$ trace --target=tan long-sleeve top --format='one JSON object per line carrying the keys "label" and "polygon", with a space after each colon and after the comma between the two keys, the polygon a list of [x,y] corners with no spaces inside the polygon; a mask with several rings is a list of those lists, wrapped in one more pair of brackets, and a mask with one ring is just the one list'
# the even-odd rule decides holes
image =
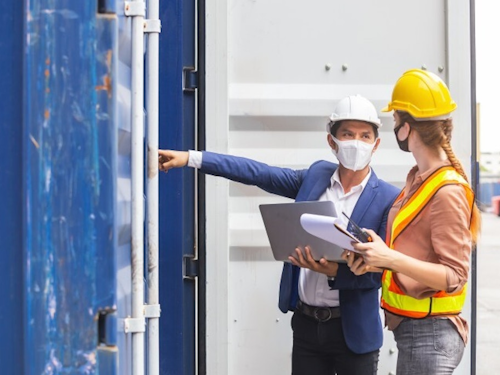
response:
{"label": "tan long-sleeve top", "polygon": [[[470,224],[471,212],[464,187],[458,185],[446,185],[439,190],[409,226],[399,235],[394,244],[394,248],[402,253],[417,259],[434,263],[440,263],[446,267],[447,293],[459,291],[467,281],[470,267],[471,241]],[[395,217],[401,207],[421,185],[437,168],[420,173],[416,165],[408,175],[403,199],[395,203],[389,213],[387,228],[389,232]],[[404,293],[418,299],[432,296],[437,291],[402,274],[395,273],[395,280]],[[468,336],[468,328],[466,320],[459,316],[447,316],[455,325],[466,344]],[[385,311],[386,324],[390,330],[394,330],[404,318]],[[451,164],[448,162],[443,162],[442,166]]]}

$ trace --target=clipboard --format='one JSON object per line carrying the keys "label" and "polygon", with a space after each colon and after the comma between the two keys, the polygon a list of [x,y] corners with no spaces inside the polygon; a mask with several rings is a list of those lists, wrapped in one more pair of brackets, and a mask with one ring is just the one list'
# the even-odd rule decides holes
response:
{"label": "clipboard", "polygon": [[317,237],[336,245],[341,248],[358,253],[358,251],[354,249],[351,243],[354,242],[361,243],[361,241],[345,229],[342,222],[339,218],[306,213],[301,216],[300,220],[301,224],[305,231]]}

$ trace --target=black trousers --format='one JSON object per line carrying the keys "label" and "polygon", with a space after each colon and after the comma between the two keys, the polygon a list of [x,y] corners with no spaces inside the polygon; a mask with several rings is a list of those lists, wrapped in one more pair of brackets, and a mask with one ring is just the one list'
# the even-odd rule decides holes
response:
{"label": "black trousers", "polygon": [[[351,351],[346,345],[341,324],[341,317],[330,320],[326,322],[320,322],[297,311],[292,316],[293,341],[292,364],[292,375],[376,375],[379,356],[379,350],[364,354],[357,354]],[[358,339],[363,340],[362,336]]]}

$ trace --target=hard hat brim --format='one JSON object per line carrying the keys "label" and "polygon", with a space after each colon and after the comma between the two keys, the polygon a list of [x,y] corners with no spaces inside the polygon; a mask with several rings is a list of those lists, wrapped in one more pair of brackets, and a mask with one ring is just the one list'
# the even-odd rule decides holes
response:
{"label": "hard hat brim", "polygon": [[366,119],[364,119],[356,117],[341,117],[332,119],[332,117],[329,117],[329,124],[332,123],[336,123],[342,121],[358,121],[368,123],[375,126],[376,128],[380,128],[382,126],[382,122],[374,121]]}

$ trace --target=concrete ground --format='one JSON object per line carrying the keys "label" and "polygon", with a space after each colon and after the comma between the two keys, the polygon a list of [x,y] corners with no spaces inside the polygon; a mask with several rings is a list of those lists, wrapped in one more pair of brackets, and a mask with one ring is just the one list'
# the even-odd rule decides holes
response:
{"label": "concrete ground", "polygon": [[482,213],[483,222],[482,233],[478,246],[477,259],[477,307],[476,374],[481,375],[486,375],[500,373],[500,218],[491,213]]}

